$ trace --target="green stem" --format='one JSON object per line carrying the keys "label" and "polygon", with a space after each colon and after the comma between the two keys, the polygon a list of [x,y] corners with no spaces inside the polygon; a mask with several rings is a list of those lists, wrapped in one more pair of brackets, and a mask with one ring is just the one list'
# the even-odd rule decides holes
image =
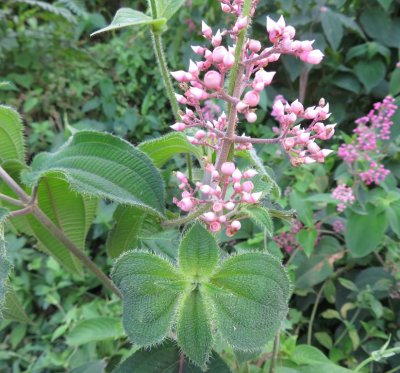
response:
{"label": "green stem", "polygon": [[172,220],[167,220],[161,223],[161,225],[165,228],[170,228],[188,223],[192,221],[201,215],[205,212],[210,208],[209,204],[205,204],[190,214],[181,218],[176,219]]}
{"label": "green stem", "polygon": [[312,311],[309,323],[307,339],[307,344],[310,345],[311,345],[312,337],[312,332],[314,320],[315,318],[319,303],[321,297],[324,289],[327,283],[327,281],[325,281],[323,285],[321,287],[317,295]]}
{"label": "green stem", "polygon": [[[334,344],[334,346],[337,346],[340,342],[346,335],[348,331],[347,327],[345,327],[345,328],[338,338]],[[361,308],[358,308],[351,319],[349,323],[352,324],[354,324],[355,321],[359,315],[361,311]]]}
{"label": "green stem", "polygon": [[[354,372],[356,372],[360,371],[363,367],[372,362],[376,361],[376,357],[371,356],[365,360],[358,365],[354,370]],[[399,347],[395,347],[384,351],[384,354],[389,354],[386,356],[390,356],[391,353],[395,353],[395,354],[400,352],[400,348]],[[389,372],[393,372],[396,370],[392,370]],[[399,367],[395,368],[396,369]]]}
{"label": "green stem", "polygon": [[273,351],[271,361],[270,370],[269,368],[269,373],[275,373],[276,371],[276,362],[279,350],[280,338],[280,332],[278,331],[276,335],[274,340]]}
{"label": "green stem", "polygon": [[190,154],[187,154],[186,157],[187,166],[188,170],[188,174],[189,180],[193,180],[193,168],[192,159]]}

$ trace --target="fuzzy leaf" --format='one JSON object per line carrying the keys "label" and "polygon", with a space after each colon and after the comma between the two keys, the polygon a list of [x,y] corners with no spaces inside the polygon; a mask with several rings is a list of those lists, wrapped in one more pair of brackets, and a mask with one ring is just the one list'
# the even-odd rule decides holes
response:
{"label": "fuzzy leaf", "polygon": [[201,161],[202,153],[201,149],[189,143],[186,138],[183,134],[174,132],[153,140],[150,140],[142,143],[137,147],[149,156],[157,168],[158,167],[162,167],[168,160],[177,155],[182,153],[186,153],[195,155],[199,161]]}
{"label": "fuzzy leaf", "polygon": [[177,341],[179,346],[185,354],[188,357],[199,366],[205,368],[212,349],[213,339],[210,327],[209,311],[206,306],[204,296],[197,288],[186,296],[180,308],[177,323]]}
{"label": "fuzzy leaf", "polygon": [[[66,235],[79,249],[84,250],[85,246],[86,236],[88,232],[96,213],[98,202],[97,198],[91,198],[80,195],[71,190],[67,182],[51,175],[48,175],[40,180],[38,191],[38,205],[43,211]],[[32,215],[27,215],[12,219],[13,223],[17,229],[26,234],[34,236],[38,242],[39,249],[52,256],[69,271],[73,273],[79,274],[83,273],[81,262],[73,255],[70,252],[58,238],[54,236]]]}
{"label": "fuzzy leaf", "polygon": [[0,161],[2,162],[10,160],[16,160],[22,163],[25,163],[25,152],[23,134],[23,125],[20,117],[18,113],[12,109],[8,107],[0,105]]}
{"label": "fuzzy leaf", "polygon": [[116,13],[110,25],[95,32],[90,35],[93,36],[103,32],[110,31],[122,28],[138,26],[143,25],[152,25],[158,27],[165,25],[167,19],[163,18],[157,19],[153,19],[145,14],[139,11],[133,9],[127,8],[120,8]]}
{"label": "fuzzy leaf", "polygon": [[123,293],[123,323],[127,334],[133,343],[143,346],[150,346],[160,342],[167,336],[175,316],[179,295],[186,289],[186,284],[182,280],[182,275],[167,261],[153,254],[143,252],[133,251],[123,254],[116,262],[112,274],[113,281]]}
{"label": "fuzzy leaf", "polygon": [[147,156],[127,142],[117,137],[104,133],[92,131],[83,131],[75,133],[61,149],[54,153],[42,153],[36,156],[32,164],[32,172],[23,172],[23,181],[28,185],[37,184],[40,178],[51,172],[58,172],[67,179],[72,188],[80,193],[112,200],[122,204],[141,206],[162,215],[164,211],[164,188],[162,179],[158,171]]}
{"label": "fuzzy leaf", "polygon": [[262,229],[265,229],[269,237],[273,236],[274,227],[273,229],[273,223],[269,213],[268,210],[261,206],[255,205],[257,206],[248,207],[242,211],[249,215],[250,219]]}
{"label": "fuzzy leaf", "polygon": [[33,324],[33,323],[27,314],[17,295],[12,287],[8,285],[7,291],[5,297],[4,305],[3,314],[4,319],[16,321],[20,323]]}
{"label": "fuzzy leaf", "polygon": [[[150,349],[144,349],[137,351],[117,367],[113,373],[130,373],[134,372],[147,373],[175,373],[179,371],[180,361],[180,352],[177,346],[171,341],[166,341],[163,345]],[[207,367],[207,373],[232,373],[224,361],[220,358],[218,354],[214,352],[211,357],[209,365]],[[184,360],[183,369],[182,373],[202,373],[201,369],[194,365],[190,361]]]}
{"label": "fuzzy leaf", "polygon": [[216,321],[219,331],[225,340],[233,347],[240,350],[253,350],[261,347],[275,336],[288,311],[288,301],[290,294],[290,283],[287,275],[281,264],[272,256],[260,253],[247,253],[227,259],[222,265],[219,271],[212,277],[211,282],[218,290],[206,287],[207,293],[214,302]]}
{"label": "fuzzy leaf", "polygon": [[213,272],[216,267],[218,260],[218,246],[214,238],[210,232],[199,223],[195,223],[188,231],[182,239],[179,249],[179,262],[180,268],[184,274],[193,278],[200,278],[208,276]]}
{"label": "fuzzy leaf", "polygon": [[115,339],[119,338],[124,335],[123,331],[120,318],[102,317],[98,317],[90,319],[81,321],[75,327],[67,336],[67,343],[73,346],[77,346],[97,341],[102,341],[108,339]]}

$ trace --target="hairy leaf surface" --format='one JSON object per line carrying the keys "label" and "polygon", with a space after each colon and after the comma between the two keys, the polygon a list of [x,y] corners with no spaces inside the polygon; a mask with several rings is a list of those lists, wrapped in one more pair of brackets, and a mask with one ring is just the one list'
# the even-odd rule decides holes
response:
{"label": "hairy leaf surface", "polygon": [[22,163],[25,163],[25,152],[23,134],[23,126],[22,121],[18,113],[14,110],[6,106],[0,105],[0,161],[2,162],[10,160],[16,160]]}
{"label": "hairy leaf surface", "polygon": [[32,164],[32,172],[24,172],[23,181],[29,185],[37,184],[41,177],[49,173],[58,172],[66,178],[73,189],[83,194],[109,199],[122,204],[141,206],[162,215],[164,211],[164,188],[162,179],[158,171],[147,156],[127,142],[117,137],[104,133],[92,131],[82,131],[76,133],[60,150],[54,153],[42,153],[36,156]]}
{"label": "hairy leaf surface", "polygon": [[249,215],[250,219],[261,228],[266,230],[267,233],[269,237],[273,236],[274,227],[273,229],[273,223],[269,213],[268,210],[261,206],[255,205],[256,206],[248,207],[242,211]]}

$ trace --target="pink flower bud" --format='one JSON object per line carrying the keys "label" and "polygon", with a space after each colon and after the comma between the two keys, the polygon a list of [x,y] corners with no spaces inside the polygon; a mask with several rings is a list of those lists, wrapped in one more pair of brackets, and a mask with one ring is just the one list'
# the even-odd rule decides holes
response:
{"label": "pink flower bud", "polygon": [[222,215],[218,217],[219,222],[222,223],[226,223],[227,219],[225,215]]}
{"label": "pink flower bud", "polygon": [[216,71],[209,71],[205,74],[204,78],[204,82],[205,86],[209,89],[215,89],[220,88],[222,79],[221,76],[221,74]]}
{"label": "pink flower bud", "polygon": [[258,92],[259,92],[263,91],[264,87],[265,87],[264,82],[255,80],[254,81],[252,84],[253,89]]}
{"label": "pink flower bud", "polygon": [[191,199],[187,197],[184,197],[179,203],[179,205],[180,209],[186,212],[190,211],[193,207],[193,203]]}
{"label": "pink flower bud", "polygon": [[183,131],[186,127],[186,125],[185,124],[181,122],[179,122],[175,123],[176,124],[170,126],[173,130],[178,131]]}
{"label": "pink flower bud", "polygon": [[311,64],[319,64],[322,60],[324,56],[324,55],[320,50],[316,49],[317,50],[313,50],[306,54],[305,59],[302,60],[304,61]]}
{"label": "pink flower bud", "polygon": [[254,91],[250,91],[246,93],[244,97],[244,102],[253,107],[258,105],[258,104],[260,100],[260,96],[258,92]]}
{"label": "pink flower bud", "polygon": [[199,140],[200,140],[206,137],[206,132],[202,130],[198,130],[195,134],[195,138]]}
{"label": "pink flower bud", "polygon": [[308,157],[305,157],[303,161],[304,161],[305,164],[311,164],[316,162],[313,158],[306,156]]}
{"label": "pink flower bud", "polygon": [[199,73],[199,69],[197,65],[198,64],[195,64],[191,59],[190,61],[189,68],[189,72],[193,75],[197,75]]}
{"label": "pink flower bud", "polygon": [[252,203],[254,203],[258,202],[262,195],[262,192],[258,192],[256,193],[252,193],[251,196]]}
{"label": "pink flower bud", "polygon": [[235,204],[232,202],[228,202],[226,203],[225,203],[224,207],[228,210],[230,211],[234,209],[235,208]]}
{"label": "pink flower bud", "polygon": [[223,204],[219,202],[215,202],[212,207],[213,211],[215,212],[219,212],[223,210]]}
{"label": "pink flower bud", "polygon": [[242,191],[242,187],[240,183],[238,182],[236,182],[233,184],[233,188],[237,193]]}
{"label": "pink flower bud", "polygon": [[242,176],[241,170],[237,169],[232,173],[232,180],[235,182],[237,182],[241,180]]}
{"label": "pink flower bud", "polygon": [[187,183],[188,181],[187,177],[181,172],[179,171],[177,171],[176,174],[177,179],[181,182],[183,183]]}
{"label": "pink flower bud", "polygon": [[203,214],[203,218],[208,222],[212,222],[216,220],[216,216],[214,212],[208,212]]}
{"label": "pink flower bud", "polygon": [[171,74],[174,78],[176,80],[181,83],[184,82],[189,82],[192,78],[191,74],[188,73],[184,71],[180,70],[179,71],[171,72]]}
{"label": "pink flower bud", "polygon": [[209,228],[212,233],[213,232],[217,232],[221,230],[221,224],[218,222],[214,222],[209,225]]}
{"label": "pink flower bud", "polygon": [[325,131],[325,126],[322,122],[318,122],[314,124],[313,129],[315,132],[320,133],[323,131]]}
{"label": "pink flower bud", "polygon": [[266,26],[267,32],[270,32],[276,29],[277,25],[275,21],[274,21],[268,16],[267,15]]}
{"label": "pink flower bud", "polygon": [[321,150],[323,157],[326,157],[332,153],[333,153],[333,150],[327,149],[323,149]]}
{"label": "pink flower bud", "polygon": [[212,171],[212,177],[215,179],[219,178],[219,176],[220,176],[218,171],[217,170],[213,170],[215,171]]}
{"label": "pink flower bud", "polygon": [[256,113],[252,112],[248,112],[245,116],[246,120],[250,123],[252,123],[256,122],[257,118],[257,117]]}
{"label": "pink flower bud", "polygon": [[235,221],[232,221],[230,225],[233,229],[238,230],[242,229],[241,228],[241,223],[237,220],[233,220]]}
{"label": "pink flower bud", "polygon": [[309,153],[315,154],[319,152],[320,151],[320,147],[313,141],[310,141],[307,145],[307,149],[311,152]]}
{"label": "pink flower bud", "polygon": [[175,96],[178,102],[178,103],[183,104],[187,104],[187,99],[183,96],[179,94],[175,93]]}
{"label": "pink flower bud", "polygon": [[224,56],[223,60],[223,64],[225,68],[229,69],[233,66],[235,62],[235,58],[233,54],[229,52]]}
{"label": "pink flower bud", "polygon": [[245,192],[250,193],[254,188],[254,184],[250,181],[245,181],[242,185],[243,192],[244,190]]}
{"label": "pink flower bud", "polygon": [[237,20],[236,24],[236,28],[237,26],[238,30],[240,30],[246,27],[248,22],[248,18],[246,17],[241,17]]}
{"label": "pink flower bud", "polygon": [[198,140],[195,138],[191,136],[186,136],[187,139],[190,143],[195,145],[198,144]]}
{"label": "pink flower bud", "polygon": [[247,111],[248,107],[248,106],[245,102],[241,101],[239,101],[236,106],[236,108],[239,113],[243,113],[243,112]]}
{"label": "pink flower bud", "polygon": [[223,46],[219,46],[214,49],[212,53],[212,59],[214,63],[221,63],[224,59],[224,58],[228,53],[227,49]]}
{"label": "pink flower bud", "polygon": [[203,55],[205,51],[205,48],[204,48],[200,46],[191,46],[191,47],[194,52],[195,53],[199,55]]}
{"label": "pink flower bud", "polygon": [[318,113],[318,111],[314,108],[316,107],[310,107],[305,110],[304,117],[307,119],[315,119],[317,117]]}
{"label": "pink flower bud", "polygon": [[203,20],[202,22],[202,32],[204,36],[208,39],[210,39],[212,36],[212,30]]}
{"label": "pink flower bud", "polygon": [[309,141],[310,135],[310,133],[308,132],[305,132],[301,133],[298,137],[298,141],[301,143],[305,144]]}
{"label": "pink flower bud", "polygon": [[303,113],[304,109],[303,105],[297,99],[291,104],[291,108],[292,112],[298,115]]}
{"label": "pink flower bud", "polygon": [[212,38],[212,44],[214,47],[218,47],[221,43],[222,42],[222,38],[220,30],[218,30],[216,34]]}
{"label": "pink flower bud", "polygon": [[273,110],[276,115],[277,116],[279,117],[284,115],[284,108],[283,104],[281,100],[277,100],[273,105]]}
{"label": "pink flower bud", "polygon": [[295,139],[293,138],[286,138],[284,142],[286,149],[288,149],[292,148],[295,144]]}
{"label": "pink flower bud", "polygon": [[226,4],[221,4],[221,10],[225,13],[229,13],[230,11],[230,6]]}
{"label": "pink flower bud", "polygon": [[221,172],[226,175],[232,175],[236,168],[234,163],[232,162],[224,162],[221,167]]}
{"label": "pink flower bud", "polygon": [[207,99],[209,95],[205,91],[200,88],[195,87],[191,87],[189,90],[193,97],[198,100],[203,100]]}
{"label": "pink flower bud", "polygon": [[286,35],[291,39],[293,39],[295,35],[296,31],[294,27],[289,25],[290,26],[286,26],[284,33],[284,34],[288,34]]}
{"label": "pink flower bud", "polygon": [[249,48],[252,52],[256,53],[260,51],[262,46],[261,45],[260,41],[252,39],[249,43]]}
{"label": "pink flower bud", "polygon": [[203,185],[200,187],[200,191],[205,194],[213,194],[214,190],[211,186],[207,185]]}
{"label": "pink flower bud", "polygon": [[258,173],[257,171],[253,169],[248,169],[250,170],[246,170],[243,174],[243,177],[246,178],[251,178],[257,175]]}

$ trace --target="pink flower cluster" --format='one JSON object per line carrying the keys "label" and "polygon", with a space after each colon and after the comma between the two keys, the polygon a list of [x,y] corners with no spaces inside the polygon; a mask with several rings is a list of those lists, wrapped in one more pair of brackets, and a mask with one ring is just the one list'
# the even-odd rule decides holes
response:
{"label": "pink flower cluster", "polygon": [[176,176],[180,182],[179,188],[182,189],[181,200],[174,198],[173,202],[184,212],[189,212],[194,210],[203,205],[209,205],[211,209],[201,215],[200,219],[206,223],[212,232],[218,232],[225,226],[227,236],[233,236],[241,227],[240,218],[238,215],[240,207],[244,204],[256,204],[260,199],[263,192],[253,192],[254,188],[254,184],[251,180],[257,173],[257,171],[250,169],[242,173],[233,162],[224,162],[219,173],[211,163],[206,166],[206,171],[210,177],[210,184],[198,182],[193,188],[185,175],[180,172],[176,172]]}
{"label": "pink flower cluster", "polygon": [[337,207],[337,211],[339,212],[343,212],[348,206],[354,203],[355,199],[352,188],[347,186],[344,184],[340,184],[334,189],[331,196],[340,202]]}
{"label": "pink flower cluster", "polygon": [[[336,124],[325,125],[322,121],[328,119],[330,115],[329,110],[329,104],[325,103],[325,99],[321,99],[318,106],[314,106],[304,109],[303,105],[297,100],[290,104],[282,97],[278,96],[273,105],[273,109],[272,114],[280,124],[281,127],[280,132],[285,135],[281,142],[282,145],[289,157],[293,166],[297,166],[301,164],[308,164],[317,162],[322,163],[325,161],[325,157],[333,152],[329,149],[322,149],[316,144],[315,140],[329,140],[334,135]],[[311,120],[310,125],[306,128],[302,128],[301,124],[291,127],[299,119]]]}
{"label": "pink flower cluster", "polygon": [[384,180],[389,173],[379,161],[382,157],[379,149],[382,141],[389,140],[391,127],[393,124],[392,118],[396,111],[397,107],[393,98],[388,96],[381,102],[375,103],[373,109],[367,115],[356,120],[357,126],[354,131],[356,136],[352,142],[348,144],[342,144],[338,151],[338,155],[357,172],[364,183],[368,185],[373,183],[378,184]]}

